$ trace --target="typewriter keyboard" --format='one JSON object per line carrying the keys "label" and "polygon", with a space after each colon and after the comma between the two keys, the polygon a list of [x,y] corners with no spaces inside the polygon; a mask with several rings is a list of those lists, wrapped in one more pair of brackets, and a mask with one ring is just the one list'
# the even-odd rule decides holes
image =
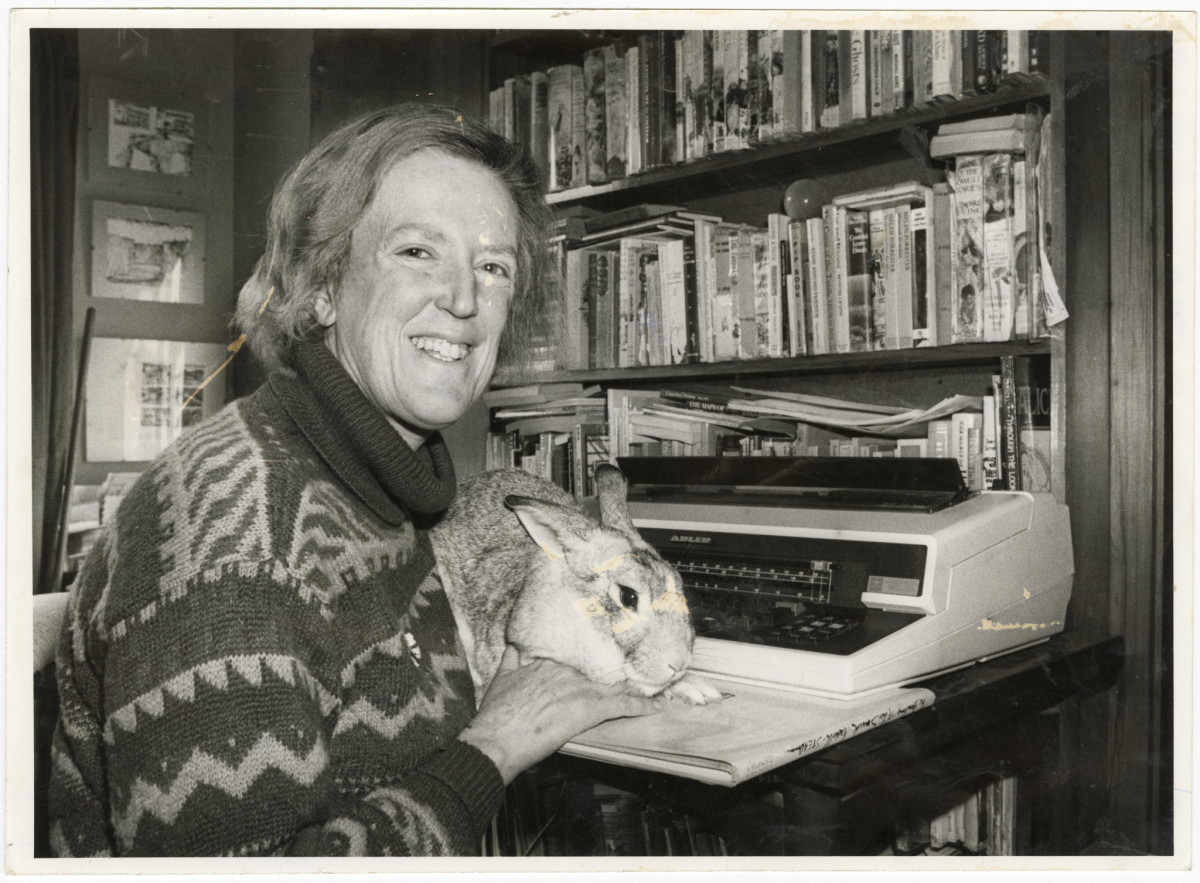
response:
{"label": "typewriter keyboard", "polygon": [[804,611],[782,623],[776,623],[768,626],[760,632],[766,643],[777,646],[805,648],[820,644],[836,636],[847,633],[859,624],[860,618],[819,611]]}

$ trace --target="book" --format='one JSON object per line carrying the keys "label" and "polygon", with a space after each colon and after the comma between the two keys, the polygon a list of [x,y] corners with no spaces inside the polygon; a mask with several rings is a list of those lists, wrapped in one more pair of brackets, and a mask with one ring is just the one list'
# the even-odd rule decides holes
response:
{"label": "book", "polygon": [[571,105],[571,122],[570,143],[571,149],[570,188],[583,187],[588,182],[585,161],[587,120],[586,115],[586,91],[584,83],[583,69],[581,65],[568,65]]}
{"label": "book", "polygon": [[954,134],[944,134],[940,132],[931,138],[929,148],[932,158],[942,158],[974,153],[989,153],[996,152],[1023,153],[1025,149],[1025,139],[1024,132],[1004,129],[998,129]]}
{"label": "book", "polygon": [[1015,337],[1016,287],[1016,270],[1013,250],[1014,242],[1013,160],[1011,155],[1000,153],[984,154],[982,164],[984,278],[983,315],[983,338],[988,341],[1005,341]]}
{"label": "book", "polygon": [[953,343],[953,324],[952,267],[953,261],[952,236],[953,216],[952,195],[949,183],[935,185],[931,212],[927,212],[928,232],[932,239],[934,272],[932,287],[934,295],[931,305],[935,335],[931,338],[938,346]]}
{"label": "book", "polygon": [[549,77],[545,71],[534,71],[529,74],[531,97],[531,109],[529,143],[530,153],[542,177],[544,184],[548,185],[550,178],[549,98]]}
{"label": "book", "polygon": [[977,155],[959,157],[951,174],[952,200],[951,246],[952,342],[957,343],[983,340],[983,305],[985,278],[983,239],[984,208],[983,203],[983,173],[982,158]]}
{"label": "book", "polygon": [[712,293],[709,303],[710,325],[713,342],[713,361],[725,361],[738,358],[738,316],[736,304],[734,252],[738,234],[738,225],[721,223],[714,226],[712,238],[712,256],[710,261]]}
{"label": "book", "polygon": [[888,246],[885,256],[885,276],[890,282],[889,318],[886,349],[906,349],[915,346],[914,323],[914,291],[913,240],[911,226],[912,209],[905,205],[885,209],[886,234]]}
{"label": "book", "polygon": [[658,161],[660,165],[669,166],[681,160],[678,151],[681,141],[679,137],[677,116],[679,111],[677,88],[678,67],[677,62],[677,40],[671,31],[659,32],[659,86],[660,96],[659,119],[659,138]]}
{"label": "book", "polygon": [[730,285],[734,298],[735,317],[734,334],[738,359],[754,359],[758,357],[758,316],[756,290],[755,248],[753,238],[754,228],[740,224],[730,238]]}
{"label": "book", "polygon": [[867,213],[868,237],[867,261],[869,322],[868,327],[870,351],[889,349],[889,331],[894,337],[897,319],[892,291],[894,271],[894,260],[889,261],[885,256],[889,250],[887,232],[888,228],[887,209],[875,209]]}
{"label": "book", "polygon": [[825,232],[826,264],[826,279],[829,303],[830,348],[829,352],[844,353],[850,352],[850,334],[849,301],[847,285],[847,273],[848,259],[846,237],[846,209],[828,204],[822,209]]}
{"label": "book", "polygon": [[608,179],[608,160],[609,142],[607,134],[607,91],[605,78],[607,67],[604,47],[599,47],[583,52],[583,73],[585,128],[584,158],[586,182],[590,184],[605,183]]}
{"label": "book", "polygon": [[870,249],[869,215],[866,211],[845,211],[845,237],[846,245],[845,292],[849,329],[849,352],[870,351],[872,339]]}
{"label": "book", "polygon": [[640,45],[635,44],[629,46],[625,53],[626,69],[625,85],[626,131],[627,140],[626,151],[627,175],[633,175],[644,170],[642,138],[643,97],[641,85],[641,74]]}
{"label": "book", "polygon": [[685,363],[688,350],[687,300],[684,261],[685,241],[681,239],[663,242],[659,247],[660,295],[661,309],[658,333],[661,337],[662,357],[660,364],[677,365]]}
{"label": "book", "polygon": [[[756,359],[779,356],[781,340],[780,307],[778,284],[778,264],[777,241],[767,229],[753,229],[750,234],[753,259],[753,275],[756,340],[754,351]],[[776,249],[772,249],[772,243],[776,243]]]}
{"label": "book", "polygon": [[872,87],[869,81],[870,49],[870,30],[850,30],[850,76],[851,108],[850,119],[855,120],[864,120],[869,118]]}
{"label": "book", "polygon": [[808,318],[807,276],[809,260],[806,223],[802,221],[788,221],[784,226],[786,240],[781,250],[787,257],[786,271],[782,271],[785,282],[784,294],[788,307],[788,355],[794,357],[812,353],[812,341]]}
{"label": "book", "polygon": [[606,175],[609,180],[619,180],[627,175],[627,125],[628,107],[626,101],[626,81],[625,44],[618,42],[603,47],[604,75],[604,105],[606,148]]}
{"label": "book", "polygon": [[828,309],[828,294],[826,286],[826,251],[823,220],[819,218],[805,220],[808,248],[807,289],[807,318],[812,341],[811,353],[816,355],[830,353]]}
{"label": "book", "polygon": [[571,188],[573,178],[573,138],[574,126],[573,119],[574,107],[572,95],[572,72],[577,69],[582,76],[582,69],[572,65],[559,65],[549,69],[548,75],[550,174],[550,190],[555,191]]}
{"label": "book", "polygon": [[1037,492],[1051,492],[1052,463],[1051,432],[1051,416],[1052,408],[1049,358],[1044,357],[1015,357],[1013,361],[1019,443],[1020,484],[1022,490]]}
{"label": "book", "polygon": [[848,700],[834,699],[723,680],[705,674],[725,695],[722,701],[699,707],[673,701],[658,715],[610,720],[572,739],[561,749],[564,754],[615,763],[634,768],[664,772],[706,783],[729,787],[932,704],[934,693],[919,687],[898,688]]}
{"label": "book", "polygon": [[842,118],[841,101],[843,91],[839,61],[839,30],[825,30],[819,32],[821,36],[820,60],[818,65],[822,76],[820,82],[821,100],[821,111],[819,119],[819,127],[825,129],[835,128],[841,125]]}

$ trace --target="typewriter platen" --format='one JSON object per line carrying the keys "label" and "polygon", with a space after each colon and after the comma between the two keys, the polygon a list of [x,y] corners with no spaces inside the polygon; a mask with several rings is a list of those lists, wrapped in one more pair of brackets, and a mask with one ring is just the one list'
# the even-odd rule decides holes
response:
{"label": "typewriter platen", "polygon": [[1073,573],[1067,509],[1048,495],[1009,492],[967,493],[955,460],[818,458],[623,458],[618,462],[630,481],[629,510],[640,532],[680,573],[697,632],[693,668],[722,677],[845,697],[912,681],[1040,640],[1062,629]]}

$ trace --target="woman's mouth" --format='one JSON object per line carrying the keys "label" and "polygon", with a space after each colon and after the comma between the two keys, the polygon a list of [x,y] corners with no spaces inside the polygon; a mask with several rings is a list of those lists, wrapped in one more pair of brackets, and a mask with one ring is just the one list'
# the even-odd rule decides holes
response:
{"label": "woman's mouth", "polygon": [[414,346],[428,355],[440,361],[447,362],[454,362],[462,360],[471,352],[472,348],[468,345],[460,343],[454,343],[442,338],[430,337],[414,337],[410,339]]}

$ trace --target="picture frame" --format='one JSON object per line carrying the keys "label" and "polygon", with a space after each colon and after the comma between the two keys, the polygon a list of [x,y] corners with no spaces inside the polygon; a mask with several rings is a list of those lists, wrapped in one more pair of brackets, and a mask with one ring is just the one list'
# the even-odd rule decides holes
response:
{"label": "picture frame", "polygon": [[87,117],[88,139],[87,177],[90,183],[113,186],[124,192],[147,193],[170,193],[197,198],[203,194],[203,176],[207,152],[207,133],[204,117],[194,99],[179,89],[150,86],[98,77],[91,80],[88,93]]}
{"label": "picture frame", "polygon": [[96,200],[92,205],[91,296],[183,304],[203,304],[205,300],[204,279],[205,250],[204,217],[198,213]]}
{"label": "picture frame", "polygon": [[225,404],[225,382],[223,369],[230,353],[224,344],[161,340],[97,337],[91,343],[86,396],[85,459],[89,462],[145,462],[151,460],[184,432],[215,413]]}

